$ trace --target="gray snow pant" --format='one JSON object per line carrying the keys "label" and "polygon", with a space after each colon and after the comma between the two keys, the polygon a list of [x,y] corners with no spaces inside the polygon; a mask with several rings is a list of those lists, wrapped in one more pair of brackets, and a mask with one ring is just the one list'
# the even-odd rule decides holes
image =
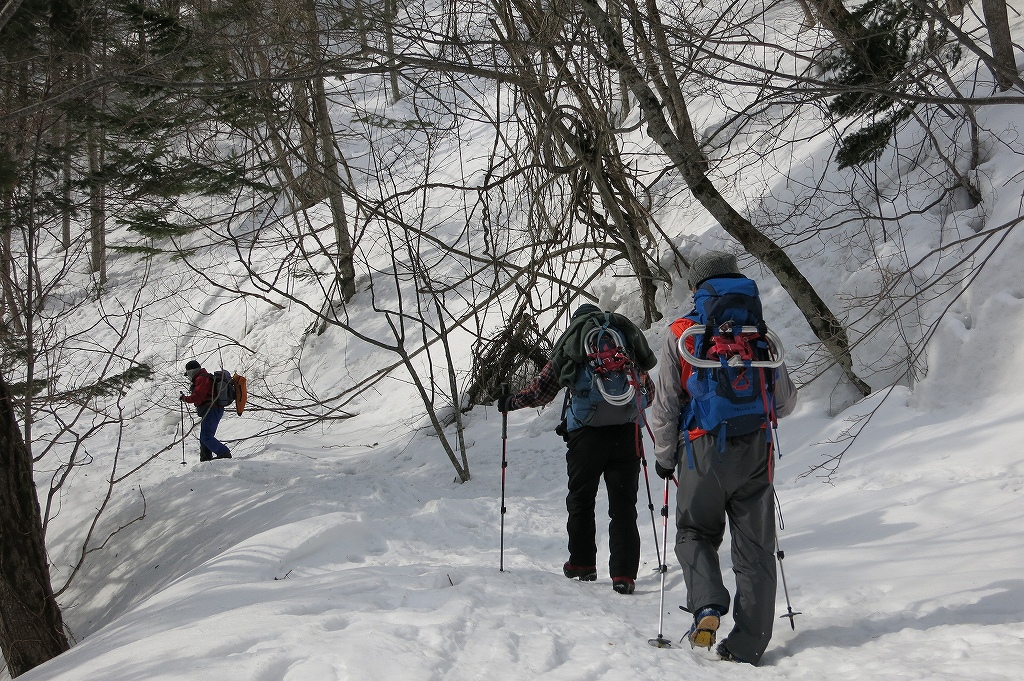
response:
{"label": "gray snow pant", "polygon": [[739,659],[757,665],[771,638],[775,616],[776,579],[773,487],[769,480],[769,456],[764,431],[728,439],[724,453],[719,451],[715,438],[710,435],[701,436],[691,443],[695,468],[689,469],[685,442],[681,442],[678,454],[677,532],[675,552],[681,565],[687,590],[687,608],[695,614],[702,606],[715,605],[728,612],[730,597],[723,581],[718,552],[724,537],[725,521],[728,516],[732,545],[732,560],[736,583],[736,595],[733,610],[734,627],[728,636],[728,650]]}

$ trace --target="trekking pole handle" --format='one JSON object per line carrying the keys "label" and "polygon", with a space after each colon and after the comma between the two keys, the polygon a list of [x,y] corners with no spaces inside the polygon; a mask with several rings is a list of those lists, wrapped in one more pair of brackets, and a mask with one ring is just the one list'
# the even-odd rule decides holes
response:
{"label": "trekking pole handle", "polygon": [[[693,325],[686,329],[679,338],[677,348],[680,356],[694,368],[705,368],[712,369],[721,367],[721,362],[716,360],[700,359],[693,355],[686,347],[685,340],[698,335],[703,335],[706,331],[706,325]],[[772,330],[767,330],[766,335],[770,348],[776,359],[768,360],[758,360],[750,361],[749,365],[756,368],[777,368],[784,363],[784,349],[780,338]],[[727,361],[728,366],[741,367],[747,364],[736,355]],[[757,333],[759,329],[755,326],[742,326],[738,332],[743,333]]]}

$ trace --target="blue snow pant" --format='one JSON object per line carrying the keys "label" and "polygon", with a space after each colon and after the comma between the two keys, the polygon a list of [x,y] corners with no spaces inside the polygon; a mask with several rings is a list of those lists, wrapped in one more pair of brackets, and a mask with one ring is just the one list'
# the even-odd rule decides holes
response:
{"label": "blue snow pant", "polygon": [[733,612],[734,626],[727,639],[729,651],[739,659],[757,665],[771,638],[775,616],[776,580],[774,490],[769,478],[770,463],[767,443],[763,430],[748,435],[728,438],[724,452],[719,452],[715,437],[709,434],[692,441],[694,469],[689,468],[684,444],[680,445],[676,520],[677,530],[675,553],[680,562],[687,590],[687,608],[694,613],[704,606],[716,605],[726,613],[729,608],[729,592],[724,585],[718,554],[728,518],[732,544],[731,551],[736,590]]}
{"label": "blue snow pant", "polygon": [[215,437],[218,426],[224,414],[224,408],[217,406],[210,406],[204,413],[200,409],[199,414],[201,418],[200,437],[200,461],[207,461],[212,459],[213,455],[220,456],[230,454],[230,449]]}

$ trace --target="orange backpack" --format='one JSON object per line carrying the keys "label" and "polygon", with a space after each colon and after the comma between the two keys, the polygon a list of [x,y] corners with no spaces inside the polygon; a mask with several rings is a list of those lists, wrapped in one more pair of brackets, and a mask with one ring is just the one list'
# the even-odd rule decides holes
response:
{"label": "orange backpack", "polygon": [[242,415],[247,402],[247,378],[235,372],[232,379],[235,387],[235,410],[238,415]]}

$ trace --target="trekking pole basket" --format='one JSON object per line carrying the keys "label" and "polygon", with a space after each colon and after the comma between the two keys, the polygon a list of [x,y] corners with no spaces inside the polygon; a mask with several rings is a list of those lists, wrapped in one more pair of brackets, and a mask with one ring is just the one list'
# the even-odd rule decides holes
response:
{"label": "trekking pole basket", "polygon": [[[716,359],[704,359],[694,356],[686,347],[686,339],[706,333],[706,325],[693,325],[686,329],[679,338],[677,348],[681,357],[693,367],[709,369],[721,368],[723,359],[728,366],[737,368],[747,366],[758,368],[777,368],[784,363],[784,351],[781,340],[773,331],[752,326],[741,326],[738,332],[734,329],[730,335],[736,341],[721,348],[722,352]],[[771,359],[764,360],[752,359],[749,343],[749,339],[763,336],[767,343]],[[738,350],[726,359],[725,355],[727,350]],[[716,348],[712,347],[709,351],[709,356]],[[746,351],[738,351],[744,347]],[[716,333],[713,338],[719,338]]]}

